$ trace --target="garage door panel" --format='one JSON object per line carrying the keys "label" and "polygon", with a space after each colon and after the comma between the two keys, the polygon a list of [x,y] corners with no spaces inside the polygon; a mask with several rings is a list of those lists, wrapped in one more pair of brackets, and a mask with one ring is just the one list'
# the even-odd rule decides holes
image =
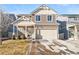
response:
{"label": "garage door panel", "polygon": [[55,30],[40,30],[41,32],[42,38],[48,40],[52,40],[57,38],[57,31]]}

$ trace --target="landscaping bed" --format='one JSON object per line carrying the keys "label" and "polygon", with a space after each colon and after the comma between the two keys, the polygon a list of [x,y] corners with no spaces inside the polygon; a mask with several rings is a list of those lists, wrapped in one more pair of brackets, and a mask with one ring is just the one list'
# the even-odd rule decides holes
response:
{"label": "landscaping bed", "polygon": [[0,45],[0,55],[25,55],[27,50],[28,50],[28,48],[30,41],[26,40],[6,40],[5,42],[4,40],[2,45]]}

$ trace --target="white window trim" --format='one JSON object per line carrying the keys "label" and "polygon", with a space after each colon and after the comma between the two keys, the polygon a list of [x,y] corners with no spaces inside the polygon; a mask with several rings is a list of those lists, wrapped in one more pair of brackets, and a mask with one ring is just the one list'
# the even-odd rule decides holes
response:
{"label": "white window trim", "polygon": [[50,21],[48,21],[48,17],[49,15],[47,15],[46,18],[47,22],[53,22],[53,15],[51,15],[49,16],[52,16],[52,20]]}
{"label": "white window trim", "polygon": [[[35,22],[41,22],[41,15],[35,15]],[[36,21],[36,16],[40,16],[40,21]]]}

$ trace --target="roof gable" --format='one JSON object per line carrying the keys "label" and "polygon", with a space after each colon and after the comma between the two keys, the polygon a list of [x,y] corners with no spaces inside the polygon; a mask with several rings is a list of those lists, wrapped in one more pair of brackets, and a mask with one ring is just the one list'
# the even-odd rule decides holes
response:
{"label": "roof gable", "polygon": [[23,16],[21,17],[17,20],[12,23],[13,25],[18,26],[31,26],[36,24],[28,18],[24,16]]}
{"label": "roof gable", "polygon": [[48,6],[44,4],[42,5],[32,12],[32,14],[56,14],[58,13],[54,10],[48,7]]}

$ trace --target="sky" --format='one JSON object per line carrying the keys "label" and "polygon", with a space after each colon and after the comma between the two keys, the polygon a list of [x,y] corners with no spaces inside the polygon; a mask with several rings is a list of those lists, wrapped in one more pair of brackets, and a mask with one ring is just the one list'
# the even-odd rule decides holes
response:
{"label": "sky", "polygon": [[[42,4],[0,4],[0,10],[1,8],[4,12],[18,14],[29,14],[41,5]],[[53,10],[57,11],[57,13],[62,14],[79,14],[79,4],[47,4],[49,8],[50,7],[51,9],[55,9]]]}

